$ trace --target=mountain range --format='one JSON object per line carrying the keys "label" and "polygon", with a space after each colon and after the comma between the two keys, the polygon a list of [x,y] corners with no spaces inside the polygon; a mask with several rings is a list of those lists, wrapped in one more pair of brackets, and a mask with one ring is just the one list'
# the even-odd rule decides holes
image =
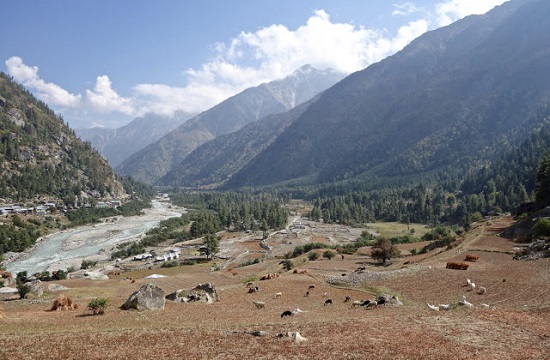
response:
{"label": "mountain range", "polygon": [[115,167],[128,157],[154,142],[192,117],[193,115],[182,112],[178,112],[171,116],[165,116],[150,114],[135,119],[127,125],[119,128],[113,129],[97,127],[88,129],[75,129],[76,134],[82,139],[90,142],[109,162],[111,166]]}
{"label": "mountain range", "polygon": [[286,78],[263,84],[256,87],[247,89],[187,121],[158,140],[129,157],[115,168],[118,173],[131,176],[135,179],[149,183],[154,184],[183,160],[186,156],[200,145],[221,135],[232,133],[246,125],[272,114],[285,112],[306,101],[342,79],[344,75],[329,69],[321,70],[305,65]]}
{"label": "mountain range", "polygon": [[398,53],[346,78],[328,90],[265,149],[227,182],[226,188],[271,184],[300,179],[312,184],[356,177],[399,177],[423,174],[455,166],[466,169],[479,161],[491,159],[512,143],[517,143],[538,127],[540,119],[529,115],[547,102],[550,96],[550,74],[547,70],[550,64],[550,3],[542,1],[518,1],[508,2],[485,15],[468,17],[449,26],[424,34]]}
{"label": "mountain range", "polygon": [[241,187],[289,183],[316,184],[348,179],[392,179],[418,177],[442,171],[466,172],[496,157],[519,143],[545,122],[544,118],[531,116],[547,103],[550,97],[550,36],[550,3],[539,0],[512,0],[483,15],[470,16],[450,25],[424,34],[396,54],[347,77],[300,107],[287,112],[280,112],[261,119],[260,115],[248,118],[249,125],[244,127],[244,121],[216,133],[205,130],[205,123],[214,128],[209,112],[215,112],[218,126],[233,116],[226,116],[229,105],[236,106],[234,98],[191,120],[123,163],[117,170],[154,184],[233,189]]}

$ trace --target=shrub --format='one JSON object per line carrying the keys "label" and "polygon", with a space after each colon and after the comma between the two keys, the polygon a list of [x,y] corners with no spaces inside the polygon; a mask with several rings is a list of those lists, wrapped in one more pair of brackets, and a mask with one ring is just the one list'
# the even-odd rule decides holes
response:
{"label": "shrub", "polygon": [[165,261],[161,266],[161,268],[170,268],[179,266],[179,263],[176,261]]}
{"label": "shrub", "polygon": [[251,276],[247,278],[242,281],[242,283],[246,285],[247,284],[251,282],[254,282],[258,280],[256,276]]}
{"label": "shrub", "polygon": [[108,304],[108,299],[104,298],[96,298],[92,300],[91,300],[88,305],[88,309],[91,311],[93,315],[103,315]]}
{"label": "shrub", "polygon": [[27,294],[30,293],[30,289],[31,290],[29,285],[19,282],[17,284],[17,288],[19,295],[21,299],[24,299]]}
{"label": "shrub", "polygon": [[318,259],[319,255],[318,256],[317,252],[311,252],[308,254],[308,258],[310,261],[314,261]]}
{"label": "shrub", "polygon": [[333,252],[329,250],[328,250],[323,253],[323,257],[328,259],[330,260],[335,256],[334,252]]}
{"label": "shrub", "polygon": [[292,269],[294,266],[291,260],[289,259],[285,259],[279,264],[282,264],[284,269],[288,270],[292,270]]}
{"label": "shrub", "polygon": [[81,263],[80,269],[88,269],[96,265],[97,263],[97,261],[87,260],[83,260]]}
{"label": "shrub", "polygon": [[238,265],[237,267],[244,267],[252,265],[257,264],[261,261],[260,260],[259,258],[254,258],[256,259],[252,259]]}

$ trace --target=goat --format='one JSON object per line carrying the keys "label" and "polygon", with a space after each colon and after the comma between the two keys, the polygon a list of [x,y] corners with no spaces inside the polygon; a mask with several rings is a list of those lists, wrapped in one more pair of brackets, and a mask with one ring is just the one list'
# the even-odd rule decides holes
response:
{"label": "goat", "polygon": [[259,301],[252,301],[254,305],[255,305],[257,309],[260,309],[265,308],[265,302]]}
{"label": "goat", "polygon": [[434,311],[439,311],[439,307],[434,305],[429,305],[431,304],[427,303],[428,308]]}
{"label": "goat", "polygon": [[251,288],[249,287],[254,287],[254,282],[248,282],[246,285],[246,287]]}
{"label": "goat", "polygon": [[353,301],[352,305],[353,307],[362,306],[362,301],[356,300],[358,301]]}
{"label": "goat", "polygon": [[459,305],[461,305],[465,306],[470,307],[470,308],[474,306],[473,304],[467,301],[465,296],[463,296],[461,301],[458,302]]}
{"label": "goat", "polygon": [[376,301],[373,301],[367,300],[366,304],[364,305],[366,309],[373,308],[377,307],[378,305]]}
{"label": "goat", "polygon": [[375,304],[377,303],[373,300],[372,300],[366,299],[368,300],[364,300],[361,302],[361,306],[367,307],[371,304]]}
{"label": "goat", "polygon": [[313,284],[309,286],[308,290],[316,289],[315,288],[315,284],[314,286]]}
{"label": "goat", "polygon": [[475,290],[476,286],[475,283],[471,282],[468,285],[468,290],[471,291]]}
{"label": "goat", "polygon": [[376,303],[377,306],[382,305],[385,307],[386,301],[386,299],[384,298],[379,298]]}
{"label": "goat", "polygon": [[292,316],[293,314],[293,312],[289,310],[284,311],[281,315],[281,318],[285,318],[289,316]]}
{"label": "goat", "polygon": [[298,308],[297,308],[293,310],[293,314],[298,314],[307,312],[308,311],[304,311]]}
{"label": "goat", "polygon": [[277,292],[276,294],[275,292],[274,298],[281,298],[282,296],[282,292]]}
{"label": "goat", "polygon": [[332,299],[328,299],[324,301],[324,306],[330,305],[334,304],[333,303]]}
{"label": "goat", "polygon": [[248,293],[254,293],[259,291],[259,287],[257,286],[253,287],[252,287],[248,289]]}
{"label": "goat", "polygon": [[397,305],[403,305],[403,303],[399,300],[397,296],[392,296],[391,300],[390,300],[392,304]]}
{"label": "goat", "polygon": [[480,286],[477,291],[477,295],[478,294],[480,295],[485,294],[486,290],[486,288],[482,286]]}
{"label": "goat", "polygon": [[480,306],[485,309],[489,309],[490,307],[491,306],[485,303],[482,303]]}
{"label": "goat", "polygon": [[441,310],[450,310],[451,308],[451,304],[439,304],[438,309]]}
{"label": "goat", "polygon": [[348,295],[347,295],[344,301],[344,303],[349,302],[353,299]]}

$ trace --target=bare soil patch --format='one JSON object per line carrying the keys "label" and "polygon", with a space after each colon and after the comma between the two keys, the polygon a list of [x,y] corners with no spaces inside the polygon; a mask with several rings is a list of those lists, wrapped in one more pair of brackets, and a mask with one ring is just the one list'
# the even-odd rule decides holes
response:
{"label": "bare soil patch", "polygon": [[[0,358],[85,359],[174,358],[189,357],[211,359],[369,359],[547,359],[550,347],[550,258],[531,261],[515,261],[507,251],[515,245],[508,240],[495,236],[493,224],[480,224],[457,248],[423,257],[396,258],[389,267],[375,266],[368,257],[358,255],[311,261],[294,259],[296,268],[308,272],[302,275],[282,270],[281,259],[267,256],[259,263],[250,266],[212,271],[228,260],[222,259],[192,266],[128,272],[104,281],[73,279],[56,282],[67,287],[63,294],[71,297],[80,307],[71,311],[48,311],[59,293],[47,293],[41,301],[15,300],[0,302]],[[148,282],[154,283],[168,292],[209,282],[216,286],[221,300],[215,304],[167,302],[163,311],[124,311],[119,308],[132,292]],[[292,242],[323,238],[331,242],[338,241],[337,233],[347,234],[342,243],[356,235],[339,227],[337,232],[313,231],[297,234],[281,234],[279,240],[270,239],[274,254],[287,252],[283,239],[286,235]],[[404,306],[388,306],[367,310],[344,301],[347,295],[354,300],[371,299],[383,292],[399,296]],[[436,312],[429,309],[426,304],[456,303],[464,294],[475,307]],[[97,297],[107,297],[111,304],[104,315],[92,316],[86,308],[89,301]],[[466,253],[478,255],[480,259],[464,271],[445,269],[446,262],[452,260],[462,261]],[[251,241],[241,241],[229,238],[236,252],[249,252],[238,261],[243,262],[257,255]],[[244,283],[248,277],[278,272],[281,277],[255,282],[260,292],[249,294]],[[309,340],[295,344],[288,338],[278,338],[277,333],[296,331]],[[325,281],[332,277],[346,278],[357,274],[361,280],[353,286],[345,282],[330,284]],[[488,290],[480,296],[464,287],[466,277]],[[281,312],[297,308],[304,312],[282,319]],[[251,300],[266,302],[265,309],[256,309]],[[152,273],[164,274],[166,278],[144,279]],[[261,337],[250,335],[258,329],[267,334]],[[333,299],[333,305],[324,306],[324,300]],[[481,303],[490,304],[490,310],[480,308]],[[283,297],[274,297],[280,291]]]}

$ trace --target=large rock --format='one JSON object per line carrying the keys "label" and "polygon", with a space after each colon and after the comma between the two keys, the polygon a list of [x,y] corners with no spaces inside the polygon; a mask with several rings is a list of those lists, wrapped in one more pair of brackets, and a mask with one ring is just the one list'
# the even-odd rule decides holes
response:
{"label": "large rock", "polygon": [[203,302],[210,304],[216,301],[220,301],[219,296],[214,285],[210,283],[205,284],[199,284],[191,289],[180,289],[166,296],[166,299],[177,302],[194,302],[198,301]]}
{"label": "large rock", "polygon": [[165,305],[165,293],[163,289],[154,284],[149,283],[144,285],[131,295],[127,300],[122,306],[122,309],[127,310],[133,309],[138,310],[163,310]]}
{"label": "large rock", "polygon": [[34,281],[26,282],[25,284],[28,288],[29,290],[27,294],[26,293],[25,298],[37,298],[42,296],[43,294],[43,290],[40,285],[42,281],[38,280],[32,280]]}
{"label": "large rock", "polygon": [[96,271],[86,271],[84,274],[84,278],[92,280],[108,280],[109,278],[108,276],[100,272]]}

